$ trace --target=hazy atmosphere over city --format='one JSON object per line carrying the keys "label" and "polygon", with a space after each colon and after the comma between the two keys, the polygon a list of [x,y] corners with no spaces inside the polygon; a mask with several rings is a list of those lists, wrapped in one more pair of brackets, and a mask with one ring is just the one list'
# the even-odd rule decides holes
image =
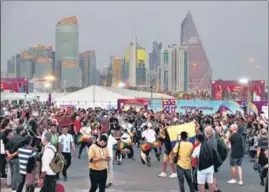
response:
{"label": "hazy atmosphere over city", "polygon": [[[55,30],[56,24],[60,19],[70,16],[76,16],[78,20],[79,30],[79,52],[90,49],[96,50],[96,58],[97,68],[100,69],[109,64],[109,56],[113,55],[124,56],[126,47],[133,38],[136,29],[137,40],[149,53],[152,49],[152,41],[156,40],[163,42],[163,47],[167,47],[168,44],[180,44],[180,25],[186,14],[190,11],[192,15],[213,71],[213,79],[221,78],[224,79],[237,79],[243,76],[252,79],[268,79],[268,2],[159,2],[115,2],[81,2],[71,1],[67,2],[63,1],[59,2],[30,2],[24,1],[18,2],[14,1],[10,2],[6,1],[1,3],[1,31],[1,64],[2,70],[6,70],[7,61],[13,55],[35,44],[39,44],[52,45],[55,50]],[[250,62],[249,58],[255,59]]]}

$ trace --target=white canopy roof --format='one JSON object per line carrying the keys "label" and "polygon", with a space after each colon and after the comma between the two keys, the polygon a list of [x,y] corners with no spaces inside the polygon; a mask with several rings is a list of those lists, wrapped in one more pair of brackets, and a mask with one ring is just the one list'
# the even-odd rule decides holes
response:
{"label": "white canopy roof", "polygon": [[[83,89],[55,99],[57,105],[75,105],[81,107],[88,107],[93,106],[108,107],[106,106],[116,107],[118,99],[125,99],[146,98],[151,98],[151,93],[149,92],[138,91],[119,88],[114,88],[98,86],[93,85],[93,86],[88,87]],[[163,94],[153,93],[153,98],[156,99],[156,98],[161,99],[161,98],[166,99],[174,99],[174,97]]]}
{"label": "white canopy roof", "polygon": [[[28,100],[26,101],[38,100],[38,96],[39,97],[39,101],[43,102],[48,100],[48,93],[41,92],[37,93],[28,93],[30,94],[23,93],[19,93],[5,92],[1,92],[1,101],[6,100]],[[66,93],[52,93],[51,96],[53,102],[56,98],[66,95]]]}

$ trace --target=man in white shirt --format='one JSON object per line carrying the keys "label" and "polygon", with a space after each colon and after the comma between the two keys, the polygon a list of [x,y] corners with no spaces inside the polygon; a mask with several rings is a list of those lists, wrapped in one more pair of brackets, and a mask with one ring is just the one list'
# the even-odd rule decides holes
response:
{"label": "man in white shirt", "polygon": [[64,178],[64,181],[67,181],[67,170],[71,164],[72,155],[71,154],[71,146],[74,153],[76,158],[77,158],[77,154],[74,142],[72,135],[68,133],[68,129],[67,127],[63,127],[62,131],[62,135],[60,135],[58,140],[59,144],[58,149],[59,149],[59,153],[60,151],[64,157],[66,162],[63,169],[62,173]]}
{"label": "man in white shirt", "polygon": [[52,137],[51,133],[49,132],[45,132],[42,136],[42,143],[44,146],[44,151],[42,157],[42,167],[41,171],[42,171],[40,178],[38,181],[39,185],[43,186],[42,187],[40,191],[41,192],[51,192],[56,190],[56,173],[53,172],[50,167],[50,164],[55,155],[56,149],[50,142]]}
{"label": "man in white shirt", "polygon": [[129,120],[125,119],[122,123],[121,125],[124,130],[126,130],[124,129],[128,130],[128,133],[130,133],[132,128],[132,124],[127,121]]}
{"label": "man in white shirt", "polygon": [[[152,143],[151,144],[155,142],[156,142],[156,138],[157,138],[155,131],[147,126],[145,126],[143,127],[144,131],[142,133],[142,140],[145,140],[147,144],[148,143]],[[150,166],[150,157],[149,155],[150,151],[146,151],[145,153],[146,157],[147,165]],[[160,160],[160,155],[157,148],[154,147],[153,150],[154,148],[155,155],[159,162]]]}
{"label": "man in white shirt", "polygon": [[117,145],[117,140],[111,135],[113,134],[109,134],[108,138],[107,147],[108,148],[110,157],[111,157],[109,162],[108,163],[108,174],[107,183],[107,187],[110,187],[112,185],[113,179],[113,147],[116,143]]}

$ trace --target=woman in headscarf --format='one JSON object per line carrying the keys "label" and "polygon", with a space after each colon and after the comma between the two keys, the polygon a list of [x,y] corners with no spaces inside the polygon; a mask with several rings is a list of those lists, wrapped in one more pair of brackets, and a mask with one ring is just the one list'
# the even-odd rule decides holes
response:
{"label": "woman in headscarf", "polygon": [[96,192],[99,187],[99,192],[105,192],[106,187],[107,175],[108,162],[109,162],[111,158],[110,155],[109,150],[107,146],[107,142],[108,140],[106,136],[105,135],[101,135],[98,141],[89,148],[89,154],[88,152],[89,162],[89,167],[90,171],[89,174],[91,182],[91,187],[89,191],[90,192]]}

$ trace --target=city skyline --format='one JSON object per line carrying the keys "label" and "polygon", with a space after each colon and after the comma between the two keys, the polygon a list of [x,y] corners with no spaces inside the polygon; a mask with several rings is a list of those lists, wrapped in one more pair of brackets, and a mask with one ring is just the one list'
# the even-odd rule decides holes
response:
{"label": "city skyline", "polygon": [[[236,79],[242,76],[246,76],[252,79],[267,79],[268,73],[268,12],[267,7],[261,2],[192,2],[188,3],[184,2],[166,2],[165,4],[161,2],[114,2],[112,3],[104,2],[14,2],[4,2],[2,5],[2,31],[1,68],[6,71],[7,60],[12,56],[24,49],[34,44],[39,44],[52,45],[55,51],[55,25],[60,19],[74,15],[77,16],[79,25],[79,53],[89,49],[96,49],[97,64],[97,68],[102,68],[109,64],[109,55],[124,55],[125,50],[134,34],[136,28],[138,40],[149,53],[152,49],[152,41],[156,40],[163,43],[163,48],[166,48],[168,44],[180,44],[180,25],[189,10],[190,10],[206,52],[211,66],[213,70],[213,79],[221,78],[224,79]],[[112,16],[110,17],[103,16],[96,19],[99,12],[105,13]],[[64,4],[66,9],[52,14],[53,10],[59,9]],[[47,7],[52,10],[49,15],[43,14]],[[111,30],[114,25],[118,24],[121,30]],[[94,11],[80,11],[87,7]],[[133,7],[133,9],[126,11],[123,7]],[[107,9],[102,6],[110,4],[110,9]],[[165,8],[170,12],[159,12]],[[138,6],[140,14],[135,14]],[[22,16],[19,19],[14,16],[18,14]],[[33,17],[38,17],[39,22],[32,22],[37,19]],[[128,18],[122,19],[123,14]],[[178,11],[173,13],[177,6]],[[222,72],[230,70],[227,74]],[[113,15],[109,14],[113,9]],[[132,22],[126,22],[133,18]],[[229,15],[223,14],[228,11]],[[167,22],[168,16],[171,21]],[[156,21],[161,18],[161,22]],[[92,25],[92,29],[87,27]],[[255,66],[260,65],[259,69]],[[215,17],[210,16],[208,12]],[[148,9],[150,7],[152,11]]]}

